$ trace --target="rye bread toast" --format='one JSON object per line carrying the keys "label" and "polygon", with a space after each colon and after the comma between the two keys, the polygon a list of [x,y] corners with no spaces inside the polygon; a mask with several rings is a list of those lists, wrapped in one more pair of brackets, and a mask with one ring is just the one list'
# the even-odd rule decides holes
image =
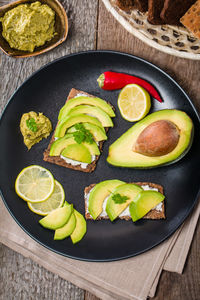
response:
{"label": "rye bread toast", "polygon": [[134,0],[115,0],[114,3],[116,5],[121,9],[125,11],[128,11],[132,9],[134,5]]}
{"label": "rye bread toast", "polygon": [[148,11],[148,0],[135,0],[134,5],[135,3],[135,8],[139,10],[141,12],[146,13],[144,12]]}
{"label": "rye bread toast", "polygon": [[166,0],[148,0],[148,17],[147,19],[149,23],[156,25],[160,25],[166,23],[160,18],[160,14],[164,5],[164,1]]}
{"label": "rye bread toast", "polygon": [[[63,167],[88,173],[90,173],[94,171],[96,167],[96,165],[100,155],[97,155],[96,154],[94,162],[93,160],[92,163],[88,164],[86,168],[82,168],[81,165],[73,165],[67,162],[59,156],[51,156],[49,155],[51,146],[55,140],[54,136],[55,132],[55,130],[51,139],[47,149],[44,151],[43,156],[43,160],[51,163],[56,164]],[[79,94],[83,94],[88,96],[91,97],[95,97],[83,91],[78,90],[74,88],[72,88],[67,98],[66,102],[70,99],[71,99],[75,97]],[[102,151],[103,143],[105,141],[100,141],[98,146],[100,151]],[[114,111],[114,107],[108,102],[107,102],[112,108]],[[108,129],[109,128],[105,128],[106,133]]]}
{"label": "rye bread toast", "polygon": [[165,0],[164,3],[164,5],[160,15],[161,19],[167,24],[172,25],[181,25],[180,20],[180,19],[193,4],[194,4],[195,0]]}
{"label": "rye bread toast", "polygon": [[[146,214],[143,218],[144,219],[165,219],[165,205],[163,200],[162,205],[162,209],[161,211],[154,209],[153,209]],[[85,210],[85,218],[88,220],[94,220],[88,211],[88,208],[87,195],[96,184],[91,184],[91,185],[85,188],[84,192]],[[163,188],[161,185],[153,183],[147,182],[131,182],[138,185],[143,186],[147,185],[152,188],[156,188],[159,192],[163,194]],[[127,216],[118,217],[118,218],[126,220],[126,221],[131,220],[131,217],[127,215]],[[95,220],[100,220],[109,219],[109,217],[107,216],[100,216]]]}

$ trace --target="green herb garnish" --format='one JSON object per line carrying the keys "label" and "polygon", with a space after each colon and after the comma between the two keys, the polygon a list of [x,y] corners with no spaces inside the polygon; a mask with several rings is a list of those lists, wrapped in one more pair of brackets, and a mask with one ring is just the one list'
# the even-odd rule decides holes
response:
{"label": "green herb garnish", "polygon": [[74,126],[76,130],[77,131],[73,132],[73,136],[75,140],[78,144],[82,144],[80,143],[85,142],[91,144],[94,142],[93,137],[89,130],[85,129],[85,128],[82,124],[78,123],[80,124],[75,124],[75,126]]}
{"label": "green herb garnish", "polygon": [[113,194],[112,198],[116,204],[121,204],[126,202],[129,198],[130,197],[120,195],[118,192],[117,194]]}
{"label": "green herb garnish", "polygon": [[29,120],[26,120],[26,124],[29,129],[34,132],[37,132],[38,128],[37,124],[34,118],[30,118]]}

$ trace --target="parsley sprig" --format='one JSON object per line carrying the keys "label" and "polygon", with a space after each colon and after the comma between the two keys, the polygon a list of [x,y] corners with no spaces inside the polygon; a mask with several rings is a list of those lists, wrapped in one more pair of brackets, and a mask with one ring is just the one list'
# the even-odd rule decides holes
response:
{"label": "parsley sprig", "polygon": [[37,124],[34,118],[30,118],[29,120],[26,120],[26,124],[29,129],[33,132],[37,132],[38,128]]}
{"label": "parsley sprig", "polygon": [[115,194],[113,194],[112,198],[116,204],[121,204],[126,202],[129,198],[129,197],[121,195],[122,194],[117,193]]}
{"label": "parsley sprig", "polygon": [[74,125],[76,126],[74,126],[76,130],[77,131],[73,132],[73,136],[75,140],[78,144],[82,144],[80,143],[85,142],[91,144],[94,142],[93,137],[89,130],[85,129],[85,127],[80,123],[76,124]]}

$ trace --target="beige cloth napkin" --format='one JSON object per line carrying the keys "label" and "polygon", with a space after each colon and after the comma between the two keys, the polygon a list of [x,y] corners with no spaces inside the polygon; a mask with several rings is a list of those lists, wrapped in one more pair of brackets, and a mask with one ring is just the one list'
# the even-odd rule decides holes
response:
{"label": "beige cloth napkin", "polygon": [[84,262],[70,259],[54,253],[39,244],[29,237],[16,223],[10,215],[0,199],[0,242],[25,256],[30,258],[50,271],[73,283],[81,288],[89,291],[98,297],[105,300],[122,299],[144,300],[149,296],[154,296],[160,275],[163,269],[173,272],[182,273],[183,269],[193,236],[200,212],[200,204],[199,201],[192,213],[183,225],[167,240],[158,246],[147,252],[138,256],[124,260],[113,262],[104,263]]}

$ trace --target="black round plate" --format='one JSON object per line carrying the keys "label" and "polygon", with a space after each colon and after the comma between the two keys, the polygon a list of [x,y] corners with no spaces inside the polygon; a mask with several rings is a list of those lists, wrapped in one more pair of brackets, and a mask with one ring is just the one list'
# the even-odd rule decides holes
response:
{"label": "black round plate", "polygon": [[[173,79],[157,67],[146,61],[134,56],[121,53],[106,51],[90,51],[71,55],[59,59],[47,65],[32,75],[13,95],[2,116],[0,130],[0,163],[1,173],[0,184],[5,205],[18,224],[34,239],[48,248],[60,254],[73,258],[92,261],[108,261],[126,258],[139,254],[155,246],[171,235],[186,218],[196,202],[199,190],[200,166],[200,122],[196,111],[189,98]],[[108,220],[98,221],[87,221],[87,233],[80,243],[73,245],[70,238],[60,241],[53,241],[54,232],[41,227],[38,222],[41,217],[31,212],[28,208],[27,204],[16,195],[14,185],[16,177],[23,168],[32,164],[36,164],[46,167],[63,186],[66,194],[66,200],[72,203],[77,210],[84,214],[84,201],[83,194],[84,188],[92,183],[96,183],[108,179],[119,179],[127,182],[144,181],[157,183],[163,185],[166,198],[166,220],[140,220],[134,224],[130,221],[118,220],[112,223]],[[117,105],[118,91],[105,91],[99,88],[96,81],[99,75],[106,70],[110,70],[132,74],[146,79],[156,87],[164,101],[164,104],[152,99],[152,107],[150,112],[167,108],[184,110],[192,118],[195,128],[194,142],[188,154],[178,162],[169,166],[146,170],[141,170],[113,167],[107,164],[106,160],[109,145],[113,142],[132,125],[121,118]],[[114,121],[114,128],[109,129],[108,140],[104,143],[103,152],[97,164],[96,170],[90,174],[72,170],[48,163],[43,161],[43,151],[47,148],[50,138],[41,142],[28,151],[25,146],[19,128],[20,119],[23,113],[30,111],[42,112],[52,121],[54,128],[57,122],[58,112],[64,104],[69,91],[74,87],[107,100],[116,108],[116,117]]]}

